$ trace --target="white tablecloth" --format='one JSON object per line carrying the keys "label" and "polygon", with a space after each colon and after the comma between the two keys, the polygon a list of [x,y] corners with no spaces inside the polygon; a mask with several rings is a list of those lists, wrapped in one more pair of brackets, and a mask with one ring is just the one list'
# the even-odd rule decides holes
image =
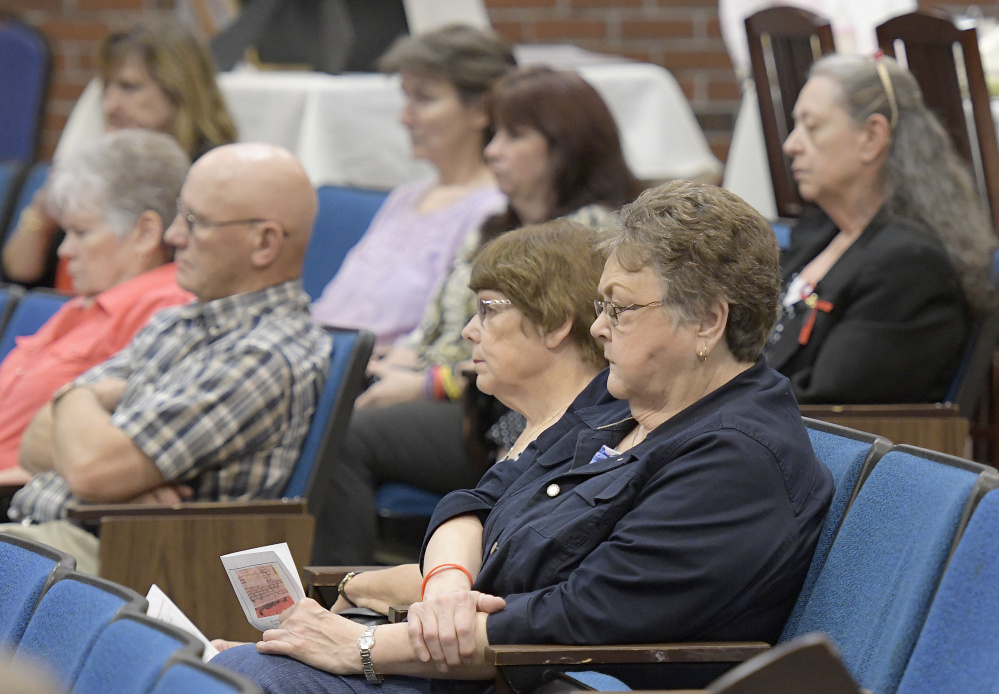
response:
{"label": "white tablecloth", "polygon": [[[300,158],[313,183],[387,189],[431,172],[429,166],[411,159],[408,134],[397,121],[404,100],[396,77],[377,74],[348,74],[335,76],[319,73],[242,70],[220,74],[217,79],[239,129],[241,141],[268,141],[287,147]],[[679,178],[717,179],[722,165],[713,155],[687,101],[671,73],[660,67],[645,63],[617,62],[594,64],[588,61],[574,67],[599,91],[608,104],[620,128],[627,161],[638,178],[651,181]],[[92,82],[78,102],[60,140],[56,158],[97,136],[102,128],[99,85]]]}

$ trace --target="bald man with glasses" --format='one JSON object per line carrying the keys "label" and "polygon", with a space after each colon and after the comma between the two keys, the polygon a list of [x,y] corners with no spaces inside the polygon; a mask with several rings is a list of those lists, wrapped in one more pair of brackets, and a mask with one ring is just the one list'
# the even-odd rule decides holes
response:
{"label": "bald man with glasses", "polygon": [[285,149],[265,144],[235,144],[212,149],[191,168],[178,199],[178,214],[163,238],[176,249],[177,283],[198,298],[190,305],[160,312],[123,351],[56,392],[51,402],[38,413],[22,437],[19,462],[35,476],[13,499],[9,516],[18,523],[0,525],[0,530],[42,541],[75,555],[80,571],[98,572],[98,538],[63,519],[68,502],[175,502],[182,499],[229,500],[278,497],[300,452],[329,365],[330,337],[309,318],[309,299],[301,287],[301,267],[317,208],[316,195],[299,163]]}

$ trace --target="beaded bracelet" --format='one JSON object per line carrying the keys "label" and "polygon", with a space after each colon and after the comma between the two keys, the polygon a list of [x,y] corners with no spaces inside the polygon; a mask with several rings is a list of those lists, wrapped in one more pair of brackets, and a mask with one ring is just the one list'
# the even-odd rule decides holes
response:
{"label": "beaded bracelet", "polygon": [[451,568],[462,571],[468,579],[471,587],[474,583],[474,582],[470,573],[466,568],[458,564],[450,563],[445,563],[432,568],[425,576],[421,585],[421,601],[424,597],[427,583],[432,576],[439,571]]}

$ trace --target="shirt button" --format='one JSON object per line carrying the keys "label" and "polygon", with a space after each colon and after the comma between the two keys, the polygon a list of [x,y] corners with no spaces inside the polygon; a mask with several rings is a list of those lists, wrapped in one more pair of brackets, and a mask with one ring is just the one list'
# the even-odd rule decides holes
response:
{"label": "shirt button", "polygon": [[497,541],[495,542],[494,542],[489,551],[489,554],[492,555],[498,548],[498,541]]}
{"label": "shirt button", "polygon": [[550,497],[556,497],[560,492],[560,488],[558,484],[553,483],[548,486],[546,490],[546,494]]}

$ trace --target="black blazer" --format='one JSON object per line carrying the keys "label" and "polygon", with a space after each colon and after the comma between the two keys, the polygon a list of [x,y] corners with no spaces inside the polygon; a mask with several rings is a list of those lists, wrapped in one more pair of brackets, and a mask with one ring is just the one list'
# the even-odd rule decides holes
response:
{"label": "black blazer", "polygon": [[[815,288],[816,299],[785,309],[764,351],[771,366],[789,377],[799,403],[850,403],[933,402],[942,400],[950,387],[973,322],[956,273],[939,239],[905,221],[894,220],[882,209]],[[826,247],[839,230],[822,211],[801,220],[794,230],[791,247],[782,255],[781,266],[785,288],[794,276]]]}

